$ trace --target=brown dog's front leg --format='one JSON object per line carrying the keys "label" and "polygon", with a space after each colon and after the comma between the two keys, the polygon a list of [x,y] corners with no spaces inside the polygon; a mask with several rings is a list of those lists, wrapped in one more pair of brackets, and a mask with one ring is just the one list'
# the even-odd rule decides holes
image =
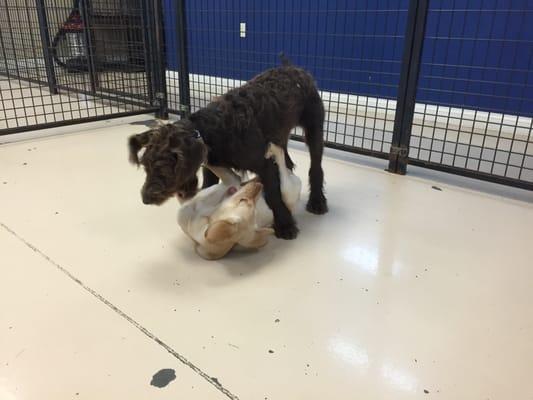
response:
{"label": "brown dog's front leg", "polygon": [[263,168],[258,174],[264,187],[264,193],[266,202],[273,212],[274,218],[274,225],[275,235],[279,238],[288,240],[297,238],[298,230],[295,221],[291,213],[285,204],[282,199],[280,185],[279,171],[277,166],[272,159],[266,159]]}
{"label": "brown dog's front leg", "polygon": [[219,177],[214,173],[206,167],[204,166],[202,169],[203,180],[202,187],[204,189],[214,185],[218,183],[219,181]]}

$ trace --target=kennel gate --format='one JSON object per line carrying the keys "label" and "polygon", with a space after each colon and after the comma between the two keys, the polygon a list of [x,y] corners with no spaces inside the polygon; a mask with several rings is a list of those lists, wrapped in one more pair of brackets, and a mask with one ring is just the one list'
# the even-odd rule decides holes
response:
{"label": "kennel gate", "polygon": [[163,54],[154,50],[163,47],[158,41],[163,40],[160,2],[149,0],[0,0],[0,134],[5,134],[149,112],[156,112],[161,116],[166,115]]}
{"label": "kennel gate", "polygon": [[[66,20],[73,6],[57,0],[0,0],[1,46],[0,74],[36,84],[40,92],[58,90],[77,97],[59,103],[79,102],[79,96],[91,96],[109,107],[95,118],[151,111],[163,117],[169,112],[183,116],[206,105],[211,98],[239,85],[264,69],[279,65],[278,54],[282,51],[296,64],[308,69],[316,78],[327,110],[325,133],[327,146],[389,160],[389,171],[403,174],[409,164],[533,190],[533,24],[526,23],[533,17],[533,4],[527,0],[260,0],[112,0],[79,0],[80,18],[88,23],[80,29],[80,41],[87,59],[83,73],[70,76],[54,57],[53,36]],[[126,63],[130,71],[101,56],[122,51],[109,49],[128,49],[134,56]],[[32,33],[17,34],[8,23],[18,19],[28,21]],[[1,134],[42,127],[40,120],[36,123],[2,129]],[[101,40],[102,34],[111,28],[123,32],[123,39]],[[78,114],[52,124],[83,122]],[[13,108],[0,122],[17,116],[21,109]],[[19,62],[34,57],[48,62],[35,63]],[[33,53],[19,56],[18,46]],[[296,129],[293,138],[302,141],[302,133]],[[0,101],[11,106],[10,99],[1,96]],[[102,9],[111,15],[99,20]],[[84,121],[95,117],[84,114]]]}
{"label": "kennel gate", "polygon": [[[533,3],[527,0],[502,1],[498,0],[290,0],[164,0],[167,46],[167,86],[170,111],[178,113],[193,111],[206,105],[211,98],[239,85],[261,71],[279,64],[278,54],[282,50],[295,64],[305,67],[316,77],[327,111],[325,131],[327,147],[388,159],[390,172],[403,174],[409,164],[533,190],[533,24],[526,23],[533,18]],[[301,132],[296,130],[293,139],[302,140]]]}

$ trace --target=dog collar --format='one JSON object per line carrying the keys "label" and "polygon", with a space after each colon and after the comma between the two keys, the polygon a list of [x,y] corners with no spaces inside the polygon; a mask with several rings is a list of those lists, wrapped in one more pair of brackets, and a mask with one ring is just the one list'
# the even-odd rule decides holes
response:
{"label": "dog collar", "polygon": [[[194,131],[193,129],[192,137],[195,139],[201,141],[206,146],[205,141],[200,131],[196,129]],[[205,161],[200,164],[204,167],[208,166],[207,165],[207,162]]]}
{"label": "dog collar", "polygon": [[199,130],[195,129],[192,134],[192,136],[196,139],[202,139],[203,141],[203,138]]}

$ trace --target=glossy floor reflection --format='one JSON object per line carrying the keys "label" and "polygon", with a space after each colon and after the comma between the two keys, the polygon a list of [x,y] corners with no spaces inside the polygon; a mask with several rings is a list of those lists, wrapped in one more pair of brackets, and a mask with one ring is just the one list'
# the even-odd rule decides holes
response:
{"label": "glossy floor reflection", "polygon": [[[423,398],[462,399],[528,399],[533,397],[533,324],[532,203],[473,191],[410,176],[402,177],[329,156],[324,162],[331,213],[321,217],[305,213],[302,205],[296,213],[301,232],[297,240],[289,242],[274,240],[257,253],[237,253],[215,263],[199,259],[175,222],[177,204],[172,201],[159,208],[142,205],[139,193],[144,174],[127,163],[126,137],[146,129],[141,125],[125,125],[0,146],[0,303],[0,399],[141,398],[232,399],[406,399]],[[307,177],[308,157],[298,144],[290,150],[301,178]],[[162,369],[174,369],[177,378],[161,388],[150,385],[153,375]]]}

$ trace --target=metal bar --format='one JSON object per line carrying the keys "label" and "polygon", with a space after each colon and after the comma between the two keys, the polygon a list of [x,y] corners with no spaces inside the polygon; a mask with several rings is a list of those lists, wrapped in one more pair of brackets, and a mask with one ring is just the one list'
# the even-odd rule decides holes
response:
{"label": "metal bar", "polygon": [[[141,100],[145,97],[130,93],[128,96],[131,100],[123,97],[125,93],[115,90],[102,88],[96,96],[91,91],[60,84],[57,84],[57,89],[67,92],[62,95],[69,95],[69,93],[83,94],[93,96],[96,100],[101,99],[113,101],[119,103],[133,105],[139,107],[146,107],[147,110],[152,110],[152,106],[143,102],[134,101],[135,98]],[[15,79],[21,81],[45,85],[48,83],[41,80],[31,78],[21,77],[11,74],[0,72],[0,76],[4,76],[8,78]],[[121,96],[119,97],[103,94],[106,93]]]}
{"label": "metal bar", "polygon": [[177,0],[176,9],[176,20],[177,24],[176,29],[176,42],[178,45],[179,56],[178,57],[178,73],[179,95],[180,109],[182,116],[186,116],[190,114],[190,91],[189,74],[188,49],[186,15],[186,0]]}
{"label": "metal bar", "polygon": [[44,60],[45,64],[47,80],[48,85],[49,89],[52,94],[58,94],[57,86],[57,82],[54,64],[52,56],[50,50],[50,42],[48,22],[46,13],[45,4],[44,0],[36,0],[36,6],[41,40]]}
{"label": "metal bar", "polygon": [[152,52],[152,48],[151,43],[153,43],[152,38],[152,26],[149,15],[147,1],[145,0],[140,0],[141,4],[141,12],[143,36],[143,46],[145,61],[144,59],[146,77],[148,84],[148,95],[150,104],[154,104],[155,97],[154,96],[154,87],[153,74],[152,72],[153,68],[152,59],[153,61]]}
{"label": "metal bar", "polygon": [[406,171],[409,150],[409,146],[416,98],[416,94],[425,30],[429,0],[411,0],[410,2],[407,20],[407,25],[405,37],[405,46],[403,56],[394,126],[389,163],[388,171],[394,173],[404,175]]}
{"label": "metal bar", "polygon": [[[358,154],[386,160],[389,158],[389,154],[384,152],[379,151],[361,147],[357,147],[329,141],[325,141],[324,144],[327,148],[344,151],[356,154]],[[296,141],[300,142],[305,143],[304,137],[296,135],[291,135],[290,139]]]}
{"label": "metal bar", "polygon": [[88,63],[88,68],[91,90],[95,95],[99,86],[96,66],[94,56],[95,49],[94,42],[93,32],[91,31],[90,20],[90,9],[88,5],[88,0],[80,0],[80,12],[83,23],[84,42],[86,55]]}
{"label": "metal bar", "polygon": [[35,130],[52,128],[83,123],[123,117],[145,114],[157,111],[157,108],[148,108],[142,110],[130,111],[107,115],[90,117],[68,120],[46,123],[35,125],[30,125],[0,130],[0,136]]}
{"label": "metal bar", "polygon": [[156,118],[168,119],[168,105],[166,83],[166,62],[165,57],[166,53],[165,48],[164,31],[163,29],[164,25],[162,7],[162,0],[152,0],[153,28],[154,50],[153,54],[154,62],[154,72],[155,84],[154,93],[159,109],[156,113]]}
{"label": "metal bar", "polygon": [[409,158],[409,164],[412,165],[453,174],[466,177],[514,187],[529,190],[533,190],[533,182],[529,182],[524,180],[515,179],[474,170],[470,170],[465,168],[457,167],[431,162],[421,160],[413,158]]}

